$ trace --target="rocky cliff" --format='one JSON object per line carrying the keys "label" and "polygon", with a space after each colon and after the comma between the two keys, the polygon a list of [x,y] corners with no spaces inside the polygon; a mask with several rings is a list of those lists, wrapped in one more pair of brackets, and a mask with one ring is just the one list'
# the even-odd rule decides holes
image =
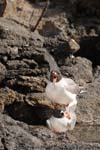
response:
{"label": "rocky cliff", "polygon": [[[32,30],[36,24],[46,3],[45,1],[33,0],[0,0],[0,76],[0,150],[15,150],[52,149],[78,149],[83,150],[100,149],[100,98],[100,17],[99,19],[100,11],[100,5],[99,0],[67,0],[50,1],[48,7],[39,24],[34,32]],[[79,95],[78,99],[77,114],[77,123],[73,131],[62,134],[56,134],[49,130],[46,125],[46,121],[51,115],[53,111],[53,107],[46,98],[44,93],[47,82],[45,81],[49,78],[50,70],[59,69],[64,76],[72,78],[80,85],[84,85],[87,91],[85,94]],[[75,49],[75,45],[69,43],[69,38],[73,38],[79,47],[77,51]],[[74,58],[69,57],[71,53],[74,53]]]}

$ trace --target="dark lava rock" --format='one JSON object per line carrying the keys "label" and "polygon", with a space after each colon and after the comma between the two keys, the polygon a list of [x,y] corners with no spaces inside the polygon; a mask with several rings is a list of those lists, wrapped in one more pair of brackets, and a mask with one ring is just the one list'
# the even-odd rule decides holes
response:
{"label": "dark lava rock", "polygon": [[[74,80],[78,82],[78,84],[82,84],[84,85],[86,83],[92,82],[93,78],[93,72],[91,60],[90,62],[88,59],[79,57],[76,57],[72,59],[66,58],[64,63],[62,60],[59,60],[60,65],[59,63],[60,67],[61,65],[61,71],[64,76],[67,76],[73,78]],[[76,75],[77,73],[77,77]]]}
{"label": "dark lava rock", "polygon": [[[69,0],[66,4],[66,0],[51,1],[46,14],[44,16],[35,32],[30,32],[30,24],[34,27],[40,15],[42,8],[40,5],[34,5],[38,2],[29,1],[25,1],[25,5],[19,1],[7,1],[10,5],[9,9],[4,13],[5,18],[0,18],[0,113],[0,149],[9,150],[17,150],[50,149],[78,149],[83,150],[100,149],[100,116],[99,118],[100,110],[100,58],[99,60],[100,53],[99,46],[100,36],[100,20],[96,15],[99,11],[99,0],[93,0],[85,1],[79,0]],[[84,85],[86,92],[77,96],[78,102],[76,113],[77,113],[77,122],[73,131],[68,131],[67,133],[57,134],[48,129],[46,125],[46,120],[55,112],[54,107],[48,100],[45,95],[45,89],[50,73],[51,69],[56,70],[60,70],[65,77],[69,77],[75,80],[79,85]],[[72,35],[79,45],[79,49],[74,58],[70,58],[69,55],[71,52],[72,43],[69,48],[68,40]],[[31,23],[29,21],[32,14],[33,16]],[[0,9],[2,4],[0,3]]]}
{"label": "dark lava rock", "polygon": [[6,68],[1,62],[0,64],[0,83],[4,80],[7,72]]}
{"label": "dark lava rock", "polygon": [[37,148],[37,149],[43,146],[41,145],[43,144],[41,140],[38,138],[37,138],[28,132],[24,130],[24,129],[17,125],[17,122],[16,122],[12,119],[9,117],[8,117],[5,115],[0,114],[0,121],[1,137],[1,142],[3,146],[1,146],[5,148],[3,149],[10,149],[8,150],[13,149],[11,150],[17,149],[15,150],[20,149],[32,149]]}

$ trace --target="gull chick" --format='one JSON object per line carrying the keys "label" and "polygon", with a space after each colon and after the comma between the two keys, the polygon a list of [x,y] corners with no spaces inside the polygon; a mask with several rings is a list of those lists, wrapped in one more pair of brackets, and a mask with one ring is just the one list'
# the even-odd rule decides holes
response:
{"label": "gull chick", "polygon": [[69,110],[71,107],[71,111],[73,108],[73,112],[75,110],[77,103],[77,98],[76,100],[77,94],[79,94],[81,90],[80,88],[72,79],[68,78],[61,77],[61,74],[57,71],[51,71],[50,80],[50,81],[47,85],[45,91],[47,96],[50,101],[56,104],[66,105],[64,106],[66,106],[66,110],[70,111]]}
{"label": "gull chick", "polygon": [[75,126],[76,122],[76,116],[75,112],[71,111],[73,112],[70,112],[70,120],[67,115],[68,115],[66,111],[64,111],[63,114],[62,118],[59,118],[52,116],[46,121],[48,127],[54,132],[59,133],[66,132],[68,130],[73,130]]}

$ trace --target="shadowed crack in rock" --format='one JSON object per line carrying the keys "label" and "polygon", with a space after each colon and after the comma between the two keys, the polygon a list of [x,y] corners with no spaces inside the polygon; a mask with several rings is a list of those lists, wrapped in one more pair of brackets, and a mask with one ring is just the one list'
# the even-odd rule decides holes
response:
{"label": "shadowed crack in rock", "polygon": [[32,106],[24,102],[15,102],[11,104],[7,106],[6,106],[4,111],[10,116],[14,119],[17,120],[22,121],[30,125],[46,125],[46,120],[52,115],[53,111],[54,110],[49,107],[50,106],[42,105],[43,104],[39,105],[40,104],[36,105]]}
{"label": "shadowed crack in rock", "polygon": [[84,37],[80,39],[80,49],[75,55],[75,56],[79,56],[84,57],[92,61],[93,65],[93,67],[95,67],[99,65],[100,65],[100,37],[98,36],[92,36],[88,37]]}

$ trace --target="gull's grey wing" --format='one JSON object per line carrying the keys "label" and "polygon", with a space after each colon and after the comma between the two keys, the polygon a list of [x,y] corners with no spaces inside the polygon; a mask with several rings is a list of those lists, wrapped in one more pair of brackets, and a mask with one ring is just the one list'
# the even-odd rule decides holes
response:
{"label": "gull's grey wing", "polygon": [[65,82],[65,86],[66,90],[67,90],[72,93],[74,94],[78,94],[80,92],[80,88],[73,80],[68,78],[64,78]]}

